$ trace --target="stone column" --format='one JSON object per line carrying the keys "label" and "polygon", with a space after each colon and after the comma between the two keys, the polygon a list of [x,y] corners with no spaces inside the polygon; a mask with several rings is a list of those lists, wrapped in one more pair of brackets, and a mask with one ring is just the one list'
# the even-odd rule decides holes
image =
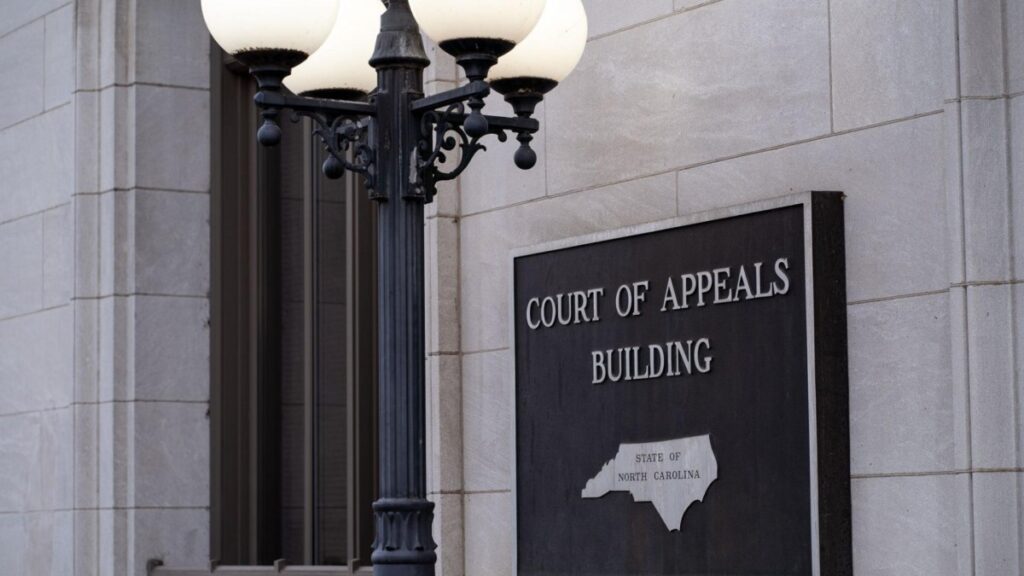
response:
{"label": "stone column", "polygon": [[200,566],[209,560],[209,189],[210,185],[209,42],[198,0],[81,0],[75,7],[76,55],[75,120],[64,158],[74,169],[74,392],[74,434],[65,440],[74,447],[74,574],[97,576],[143,575],[149,558],[162,558],[169,564]]}

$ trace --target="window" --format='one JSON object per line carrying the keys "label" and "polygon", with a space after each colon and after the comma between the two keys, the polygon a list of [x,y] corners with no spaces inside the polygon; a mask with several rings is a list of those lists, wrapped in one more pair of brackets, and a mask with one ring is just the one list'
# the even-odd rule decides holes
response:
{"label": "window", "polygon": [[212,444],[211,557],[219,565],[270,566],[282,559],[286,564],[346,567],[330,574],[344,574],[368,565],[373,534],[372,499],[375,493],[376,377],[374,210],[356,178],[327,181],[318,170],[324,155],[305,122],[291,123],[283,116],[283,142],[275,148],[259,147],[255,141],[258,118],[252,99],[256,87],[244,68],[217,54],[213,65],[213,195],[211,217],[213,240],[211,435]]}

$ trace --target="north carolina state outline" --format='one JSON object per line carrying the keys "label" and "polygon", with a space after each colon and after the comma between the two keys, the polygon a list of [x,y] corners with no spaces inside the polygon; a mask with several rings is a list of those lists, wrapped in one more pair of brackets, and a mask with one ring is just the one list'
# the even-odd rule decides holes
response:
{"label": "north carolina state outline", "polygon": [[597,474],[588,481],[581,494],[583,499],[600,498],[611,492],[620,491],[629,492],[635,502],[651,502],[670,531],[680,530],[684,514],[695,501],[703,501],[709,487],[718,478],[718,465],[710,441],[710,435],[704,435],[656,442],[621,444],[615,457],[607,462]]}

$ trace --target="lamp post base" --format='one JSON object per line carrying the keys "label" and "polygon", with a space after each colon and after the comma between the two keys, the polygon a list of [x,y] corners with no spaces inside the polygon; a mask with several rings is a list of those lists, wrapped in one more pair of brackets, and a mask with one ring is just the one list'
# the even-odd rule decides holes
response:
{"label": "lamp post base", "polygon": [[[372,505],[376,518],[376,540],[371,558],[376,576],[384,574],[414,574],[419,575],[434,574],[433,566],[436,561],[436,545],[433,539],[432,530],[434,502],[421,498],[381,498]],[[414,570],[405,573],[401,570]]]}

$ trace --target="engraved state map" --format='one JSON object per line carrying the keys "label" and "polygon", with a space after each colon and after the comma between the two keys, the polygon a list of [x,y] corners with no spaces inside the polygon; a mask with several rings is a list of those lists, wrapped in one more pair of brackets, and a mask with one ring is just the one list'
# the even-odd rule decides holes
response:
{"label": "engraved state map", "polygon": [[687,509],[696,501],[703,501],[709,487],[718,478],[718,466],[711,444],[709,434],[678,439],[647,443],[621,444],[616,455],[604,465],[597,475],[588,481],[582,492],[582,498],[600,498],[611,492],[620,491],[630,493],[635,502],[651,502],[670,531],[679,531],[683,517]]}

